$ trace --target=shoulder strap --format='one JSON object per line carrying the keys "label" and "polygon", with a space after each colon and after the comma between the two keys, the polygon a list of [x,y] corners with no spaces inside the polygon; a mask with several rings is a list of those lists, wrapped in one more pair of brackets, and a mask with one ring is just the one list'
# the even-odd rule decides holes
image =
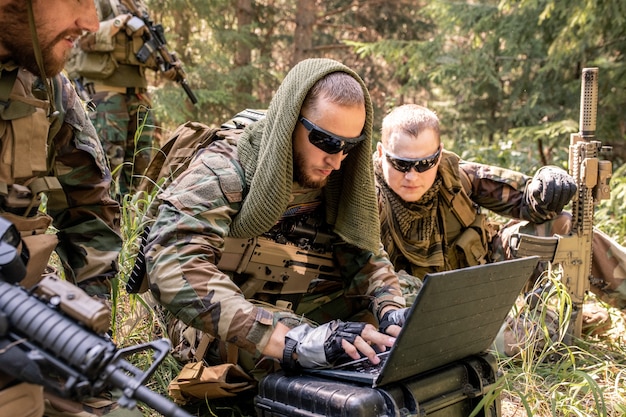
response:
{"label": "shoulder strap", "polygon": [[441,192],[456,218],[465,227],[469,227],[475,220],[477,213],[475,205],[469,196],[471,193],[471,185],[466,173],[461,168],[459,171],[462,187],[457,193],[453,193],[445,187],[441,186]]}
{"label": "shoulder strap", "polygon": [[11,93],[18,74],[18,68],[11,71],[0,71],[0,105],[7,107],[9,104],[9,98]]}

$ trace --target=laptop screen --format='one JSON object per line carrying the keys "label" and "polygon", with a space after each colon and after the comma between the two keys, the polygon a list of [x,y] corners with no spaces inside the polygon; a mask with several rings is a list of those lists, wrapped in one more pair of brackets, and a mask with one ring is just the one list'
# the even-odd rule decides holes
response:
{"label": "laptop screen", "polygon": [[[417,296],[406,321],[379,374],[367,377],[371,379],[372,386],[380,386],[405,379],[472,355],[479,354],[489,349],[499,330],[521,291],[537,264],[538,257],[523,258],[425,275],[423,286]],[[350,371],[342,370],[325,369],[313,373],[341,379],[358,380]]]}

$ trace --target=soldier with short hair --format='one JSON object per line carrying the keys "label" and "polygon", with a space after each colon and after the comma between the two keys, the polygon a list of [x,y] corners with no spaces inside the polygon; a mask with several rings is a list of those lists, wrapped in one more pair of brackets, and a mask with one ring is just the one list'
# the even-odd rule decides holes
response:
{"label": "soldier with short hair", "polygon": [[[381,240],[396,270],[404,270],[421,279],[428,272],[451,270],[506,259],[512,257],[509,238],[512,234],[518,232],[540,236],[567,235],[571,228],[571,215],[562,210],[576,193],[576,182],[561,168],[551,166],[541,167],[533,177],[508,169],[465,161],[453,153],[445,150],[440,138],[439,119],[433,111],[415,104],[407,104],[395,108],[383,119],[381,139],[373,156],[381,224]],[[592,275],[603,280],[591,286],[592,291],[619,307],[626,308],[626,294],[624,290],[626,251],[602,232],[595,230],[593,240],[593,256]],[[511,219],[504,227],[489,225],[481,207]]]}
{"label": "soldier with short hair", "polygon": [[[158,196],[161,201],[144,250],[151,291],[163,306],[177,318],[210,336],[217,355],[211,366],[222,362],[218,346],[226,343],[234,346],[254,364],[264,357],[274,358],[287,367],[328,367],[345,355],[357,359],[361,354],[378,364],[374,346],[383,351],[392,346],[402,321],[386,320],[386,335],[364,321],[354,322],[354,313],[370,310],[372,324],[405,307],[397,276],[381,248],[371,161],[372,104],[364,83],[351,69],[331,59],[308,59],[299,63],[289,72],[272,99],[265,118],[250,125],[237,141],[217,140],[197,154],[187,169]],[[333,236],[332,253],[338,274],[330,279],[318,279],[306,284],[300,298],[292,299],[291,309],[282,308],[280,290],[271,298],[260,290],[247,299],[244,295],[249,277],[236,271],[224,271],[217,268],[228,240],[261,237],[291,223],[292,218],[300,218]],[[302,246],[297,251],[309,254],[310,263],[315,266],[315,250]],[[257,247],[259,262],[264,262],[263,250]],[[297,281],[298,273],[284,278]],[[286,265],[294,261],[286,258]]]}
{"label": "soldier with short hair", "polygon": [[[120,206],[110,195],[111,174],[98,136],[70,82],[61,72],[73,43],[85,32],[98,30],[98,21],[93,0],[0,0],[0,137],[0,215],[15,225],[21,233],[24,247],[21,251],[27,266],[27,273],[21,284],[28,288],[37,283],[47,267],[51,253],[55,250],[61,261],[65,278],[92,296],[106,300],[110,299],[111,281],[118,269],[117,258],[122,243],[119,232]],[[42,414],[44,401],[41,388],[0,377],[0,415],[38,416]],[[45,212],[39,208],[45,194]],[[49,226],[53,226],[57,233],[49,233]]]}

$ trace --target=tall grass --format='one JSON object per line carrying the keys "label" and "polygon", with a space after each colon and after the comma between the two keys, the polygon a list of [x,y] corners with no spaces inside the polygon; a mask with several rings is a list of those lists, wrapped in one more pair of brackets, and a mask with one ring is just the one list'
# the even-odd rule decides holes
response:
{"label": "tall grass", "polygon": [[[535,289],[545,288],[538,302],[529,303],[522,296],[510,314],[528,325],[529,330],[522,351],[514,357],[498,356],[499,378],[495,388],[487,396],[486,403],[497,397],[501,397],[503,417],[537,416],[591,416],[614,417],[626,415],[626,333],[623,312],[604,304],[590,295],[590,301],[602,304],[609,312],[612,322],[612,329],[599,335],[586,334],[580,339],[568,341],[566,329],[571,313],[571,300],[555,271],[544,273]],[[114,285],[113,306],[113,339],[121,346],[133,345],[166,335],[155,304],[149,295],[130,295],[124,291],[137,250],[137,241],[143,227],[142,215],[155,197],[156,191],[151,194],[126,195],[122,201],[122,232],[124,243],[120,256],[120,272]],[[622,209],[626,195],[626,165],[615,172],[612,182],[612,198],[599,206],[596,216],[596,225],[622,243],[626,234],[626,215]],[[168,383],[177,375],[182,367],[171,357],[167,357],[147,384],[155,391],[167,396]],[[209,401],[195,406],[192,412],[201,417],[222,415],[235,416],[247,415],[236,408],[223,407],[219,401]],[[137,366],[146,369],[151,358],[140,356],[137,360]],[[550,310],[558,315],[558,326],[552,324]],[[144,416],[156,416],[152,410],[143,408]]]}

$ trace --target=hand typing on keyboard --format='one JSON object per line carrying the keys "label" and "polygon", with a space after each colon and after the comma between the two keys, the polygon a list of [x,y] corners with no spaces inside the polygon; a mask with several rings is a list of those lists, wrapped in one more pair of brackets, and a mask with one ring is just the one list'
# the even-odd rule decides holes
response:
{"label": "hand typing on keyboard", "polygon": [[341,357],[346,355],[354,360],[363,356],[367,357],[372,363],[377,364],[381,360],[375,353],[386,350],[394,344],[395,338],[378,332],[375,327],[370,324],[334,320],[314,328],[306,323],[290,330],[285,337],[285,346],[282,365],[287,368],[298,366],[309,368],[327,367],[335,364]]}

